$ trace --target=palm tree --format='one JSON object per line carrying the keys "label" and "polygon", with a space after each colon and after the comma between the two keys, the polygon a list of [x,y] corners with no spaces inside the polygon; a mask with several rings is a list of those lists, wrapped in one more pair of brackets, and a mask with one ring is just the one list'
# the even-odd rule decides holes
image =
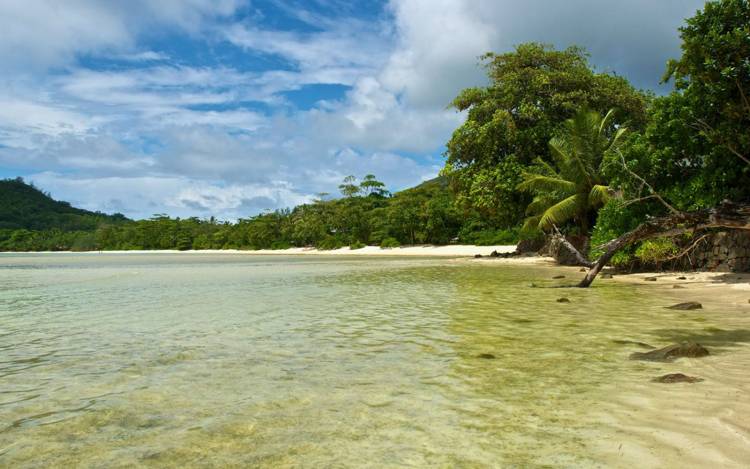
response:
{"label": "palm tree", "polygon": [[525,212],[529,215],[523,228],[536,228],[547,230],[572,220],[580,227],[582,234],[586,234],[591,213],[600,207],[609,199],[611,192],[601,173],[604,157],[607,152],[614,151],[626,129],[612,125],[614,110],[610,110],[604,117],[594,111],[582,110],[564,123],[561,135],[550,140],[549,147],[555,164],[553,166],[538,158],[534,170],[524,173],[522,182],[517,189],[531,193],[535,196]]}

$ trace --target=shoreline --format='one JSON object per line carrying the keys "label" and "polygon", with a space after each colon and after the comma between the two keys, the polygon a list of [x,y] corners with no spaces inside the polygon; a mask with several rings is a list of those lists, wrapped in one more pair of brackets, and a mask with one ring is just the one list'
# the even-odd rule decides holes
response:
{"label": "shoreline", "polygon": [[53,253],[76,254],[151,254],[232,254],[255,255],[295,255],[346,256],[410,256],[433,257],[473,257],[478,254],[489,256],[494,250],[501,254],[515,252],[516,246],[511,245],[478,246],[474,245],[416,245],[391,248],[381,248],[377,246],[366,246],[362,248],[353,250],[348,247],[330,250],[321,250],[310,247],[299,247],[274,250],[270,249],[252,250],[226,249],[187,250],[117,250],[91,251],[0,251],[0,254],[46,254]]}

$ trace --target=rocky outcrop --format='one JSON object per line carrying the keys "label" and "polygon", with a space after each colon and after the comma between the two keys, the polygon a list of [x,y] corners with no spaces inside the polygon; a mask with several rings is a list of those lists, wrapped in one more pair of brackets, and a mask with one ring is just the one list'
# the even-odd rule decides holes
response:
{"label": "rocky outcrop", "polygon": [[690,376],[680,373],[674,373],[668,374],[655,378],[651,381],[661,383],[694,383],[703,381],[703,379],[701,378]]}
{"label": "rocky outcrop", "polygon": [[575,236],[564,238],[559,235],[552,235],[548,240],[545,246],[539,251],[539,254],[555,258],[556,262],[561,265],[578,266],[590,266],[592,263],[585,258],[589,249],[589,241],[587,237]]}
{"label": "rocky outcrop", "polygon": [[697,302],[683,302],[685,303],[681,303],[666,307],[667,309],[680,310],[689,310],[702,309],[702,304]]}
{"label": "rocky outcrop", "polygon": [[693,358],[708,356],[709,352],[706,348],[699,344],[690,342],[684,342],[680,344],[675,344],[659,349],[646,352],[635,352],[630,355],[631,360],[657,361],[664,362],[670,362],[682,357]]}
{"label": "rocky outcrop", "polygon": [[750,233],[746,230],[732,230],[734,231],[712,233],[691,252],[689,259],[684,259],[681,267],[702,270],[725,272],[750,272]]}

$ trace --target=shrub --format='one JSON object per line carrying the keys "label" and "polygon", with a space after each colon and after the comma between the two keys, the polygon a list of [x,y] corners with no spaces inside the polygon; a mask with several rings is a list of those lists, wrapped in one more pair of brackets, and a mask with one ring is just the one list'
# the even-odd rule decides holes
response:
{"label": "shrub", "polygon": [[642,242],[635,252],[635,256],[640,260],[645,263],[657,264],[665,260],[678,252],[678,248],[672,240],[667,238],[657,238]]}
{"label": "shrub", "polygon": [[388,237],[383,240],[380,244],[380,248],[384,249],[389,248],[393,248],[400,247],[400,242],[396,239],[392,237]]}
{"label": "shrub", "polygon": [[328,235],[316,244],[316,248],[322,250],[332,250],[341,248],[345,245],[340,239],[334,236]]}
{"label": "shrub", "polygon": [[270,246],[272,250],[281,250],[288,249],[292,247],[290,243],[286,241],[280,240],[271,243],[271,246]]}
{"label": "shrub", "polygon": [[363,243],[357,240],[358,241],[354,241],[349,245],[350,250],[357,250],[365,247],[367,246]]}

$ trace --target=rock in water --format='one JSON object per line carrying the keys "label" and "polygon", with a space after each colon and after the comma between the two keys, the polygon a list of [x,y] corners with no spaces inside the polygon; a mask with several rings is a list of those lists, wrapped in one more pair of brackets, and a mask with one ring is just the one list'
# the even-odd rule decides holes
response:
{"label": "rock in water", "polygon": [[705,381],[701,378],[685,375],[681,373],[671,373],[673,374],[668,374],[652,379],[653,382],[664,383],[693,383]]}
{"label": "rock in water", "polygon": [[685,280],[688,278],[684,276],[681,276],[676,278],[679,280]]}
{"label": "rock in water", "polygon": [[640,347],[650,349],[654,349],[655,347],[643,342],[636,341],[624,339],[614,339],[613,342],[617,344],[626,345],[636,345]]}
{"label": "rock in water", "polygon": [[672,289],[683,289],[686,287],[679,285],[673,285]]}
{"label": "rock in water", "polygon": [[565,275],[557,275],[552,277],[554,279],[561,279],[565,278]]}
{"label": "rock in water", "polygon": [[555,300],[559,303],[570,303],[570,300],[568,298],[562,297]]}
{"label": "rock in water", "polygon": [[689,310],[702,309],[702,304],[697,302],[683,302],[685,303],[681,303],[666,307],[667,309],[680,310]]}
{"label": "rock in water", "polygon": [[692,358],[703,357],[709,355],[709,351],[701,345],[693,342],[684,342],[680,344],[675,344],[659,349],[646,352],[635,352],[630,355],[630,360],[642,360],[649,361],[670,362],[678,358],[685,357]]}
{"label": "rock in water", "polygon": [[492,354],[488,353],[482,353],[478,355],[477,358],[486,359],[494,359],[497,357]]}
{"label": "rock in water", "polygon": [[646,277],[645,276],[644,281],[657,281],[657,277]]}
{"label": "rock in water", "polygon": [[579,272],[587,272],[587,269],[586,268],[583,268],[579,269]]}
{"label": "rock in water", "polygon": [[484,256],[481,254],[476,254],[475,253],[474,258],[481,258]]}

